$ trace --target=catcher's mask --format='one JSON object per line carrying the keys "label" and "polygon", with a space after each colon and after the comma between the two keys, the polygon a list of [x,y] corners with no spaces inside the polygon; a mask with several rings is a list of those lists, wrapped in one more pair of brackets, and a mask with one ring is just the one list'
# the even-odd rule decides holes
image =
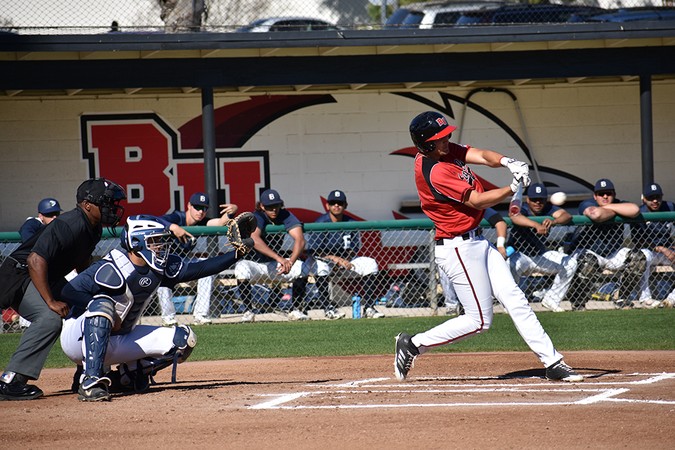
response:
{"label": "catcher's mask", "polygon": [[134,253],[142,257],[151,268],[162,273],[166,266],[172,243],[174,242],[173,234],[168,230],[152,216],[144,215],[130,216],[122,230],[120,238],[122,247],[126,250]]}
{"label": "catcher's mask", "polygon": [[413,119],[410,124],[409,129],[412,140],[416,147],[421,153],[425,154],[433,152],[436,148],[436,140],[450,135],[457,127],[449,125],[447,120],[442,114],[432,111],[428,111],[420,114]]}

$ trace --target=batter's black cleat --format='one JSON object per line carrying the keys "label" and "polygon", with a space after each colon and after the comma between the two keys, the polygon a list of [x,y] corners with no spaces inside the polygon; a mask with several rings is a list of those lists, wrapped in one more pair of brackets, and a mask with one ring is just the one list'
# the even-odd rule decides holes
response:
{"label": "batter's black cleat", "polygon": [[406,378],[410,369],[414,366],[414,360],[419,354],[419,349],[411,342],[411,336],[405,333],[400,333],[395,337],[396,343],[395,360],[394,365],[396,378],[400,381],[404,381]]}
{"label": "batter's black cleat", "polygon": [[78,400],[91,402],[102,401],[110,401],[111,396],[108,390],[111,380],[105,377],[100,378],[91,376],[86,376],[82,383],[80,385],[78,391]]}
{"label": "batter's black cleat", "polygon": [[546,368],[546,379],[554,381],[579,382],[584,381],[584,377],[576,372],[562,360],[559,361],[550,366]]}
{"label": "batter's black cleat", "polygon": [[43,391],[36,386],[20,382],[16,382],[8,383],[0,382],[0,400],[32,400],[44,395]]}

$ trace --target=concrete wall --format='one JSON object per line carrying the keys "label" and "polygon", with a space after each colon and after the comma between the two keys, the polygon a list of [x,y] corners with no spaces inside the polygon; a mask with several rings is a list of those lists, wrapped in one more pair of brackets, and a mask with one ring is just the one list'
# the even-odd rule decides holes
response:
{"label": "concrete wall", "polygon": [[[403,200],[416,197],[412,173],[412,158],[390,153],[411,146],[407,130],[410,119],[420,112],[431,108],[417,101],[389,93],[355,93],[334,95],[336,102],[307,107],[281,117],[262,129],[238,151],[269,150],[270,185],[281,192],[287,206],[322,211],[320,198],[336,187],[347,191],[350,212],[367,219],[391,219]],[[477,93],[470,100],[488,112],[487,116],[473,107],[464,111],[461,101],[470,89],[449,90],[451,110],[445,111],[457,125],[464,117],[461,142],[526,159],[526,155],[504,128],[509,128],[524,141],[527,134],[538,166],[555,170],[541,174],[546,181],[561,186],[563,190],[584,192],[583,182],[590,183],[601,177],[610,177],[617,187],[619,199],[640,202],[641,176],[639,87],[637,81],[615,84],[575,84],[514,87],[509,90],[516,95],[526,129],[524,133],[515,103],[503,93]],[[27,217],[35,214],[38,201],[47,196],[57,197],[66,211],[75,205],[75,190],[79,183],[91,175],[83,158],[80,134],[80,115],[92,113],[128,113],[155,112],[175,129],[201,114],[201,100],[198,94],[187,96],[73,98],[69,97],[21,98],[2,98],[0,105],[0,231],[15,231]],[[675,182],[672,176],[675,162],[675,82],[653,82],[653,123],[655,180],[663,186],[667,199],[675,199]],[[497,184],[507,184],[510,179],[507,169],[477,168],[478,174]],[[244,96],[238,98],[216,96],[216,108],[247,100]],[[418,94],[443,108],[442,96],[435,91]],[[452,137],[458,139],[459,129]]]}

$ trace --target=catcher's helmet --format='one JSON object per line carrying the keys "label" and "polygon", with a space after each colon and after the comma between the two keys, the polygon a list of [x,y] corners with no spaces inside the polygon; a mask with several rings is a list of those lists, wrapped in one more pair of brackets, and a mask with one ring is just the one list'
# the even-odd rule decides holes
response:
{"label": "catcher's helmet", "polygon": [[173,238],[173,234],[152,216],[144,215],[130,216],[122,230],[120,237],[122,247],[126,250],[138,254],[156,271],[163,272],[166,266]]}
{"label": "catcher's helmet", "polygon": [[409,129],[411,136],[413,142],[419,151],[424,154],[435,151],[435,140],[445,137],[452,133],[457,127],[449,125],[447,120],[442,114],[432,111],[428,111],[418,115],[411,121]]}

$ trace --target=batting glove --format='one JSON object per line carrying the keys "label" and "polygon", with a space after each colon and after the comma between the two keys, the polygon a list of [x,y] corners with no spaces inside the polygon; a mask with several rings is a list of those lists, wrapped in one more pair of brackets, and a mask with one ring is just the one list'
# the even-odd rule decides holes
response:
{"label": "batting glove", "polygon": [[510,183],[510,188],[513,194],[514,193],[515,193],[518,188],[520,181],[515,178],[512,181],[511,185]]}
{"label": "batting glove", "polygon": [[516,160],[512,158],[503,157],[500,161],[501,165],[509,169],[511,172],[515,180],[522,183],[524,187],[530,186],[531,181],[529,175],[529,169],[528,165],[524,162]]}

